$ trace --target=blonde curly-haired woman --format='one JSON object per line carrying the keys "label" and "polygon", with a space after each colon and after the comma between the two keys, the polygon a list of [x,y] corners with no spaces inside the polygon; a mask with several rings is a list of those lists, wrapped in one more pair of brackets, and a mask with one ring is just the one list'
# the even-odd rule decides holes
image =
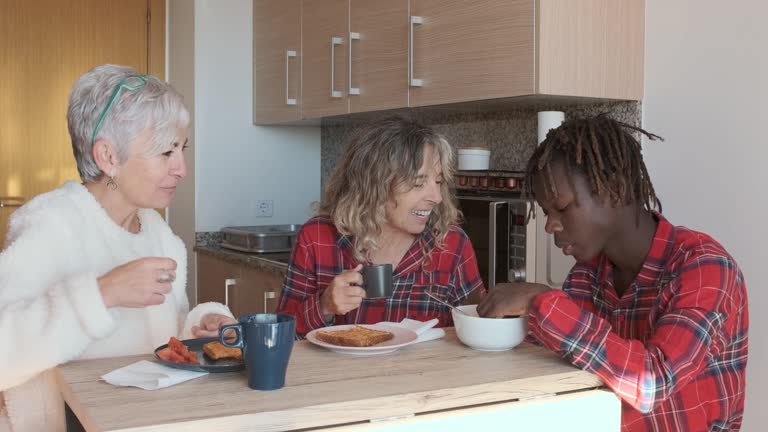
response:
{"label": "blonde curly-haired woman", "polygon": [[[330,179],[318,215],[303,225],[293,249],[278,308],[280,312],[293,314],[297,320],[297,334],[303,336],[311,330],[330,325],[390,321],[397,322],[407,318],[423,321],[438,317],[440,326],[452,326],[450,310],[428,296],[427,291],[453,305],[465,304],[470,295],[479,298],[484,291],[473,248],[468,237],[458,225],[459,214],[450,187],[453,177],[453,150],[446,140],[431,129],[417,122],[400,117],[389,117],[371,124],[355,134]],[[390,297],[367,298],[360,269],[366,264],[392,264],[394,291]]]}

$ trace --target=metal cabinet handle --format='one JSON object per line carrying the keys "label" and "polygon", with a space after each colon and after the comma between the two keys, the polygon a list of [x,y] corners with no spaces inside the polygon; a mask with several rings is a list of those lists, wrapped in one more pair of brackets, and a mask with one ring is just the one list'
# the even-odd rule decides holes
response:
{"label": "metal cabinet handle", "polygon": [[332,98],[342,98],[342,92],[335,90],[335,46],[343,44],[343,38],[339,37],[331,37],[330,46],[331,49],[330,54],[330,94]]}
{"label": "metal cabinet handle", "polygon": [[8,207],[9,208],[15,208],[20,207],[24,204],[25,200],[23,197],[4,196],[6,197],[0,197],[0,208]]}
{"label": "metal cabinet handle", "polygon": [[497,210],[498,206],[507,204],[509,203],[506,201],[489,202],[489,244],[488,248],[489,252],[488,283],[486,289],[491,290],[496,284],[496,268],[497,264],[496,260],[497,244],[496,237],[497,239]]}
{"label": "metal cabinet handle", "polygon": [[408,72],[410,84],[413,87],[421,87],[423,84],[423,80],[414,77],[414,26],[417,25],[423,24],[423,17],[419,16],[410,16],[409,35],[409,67]]}
{"label": "metal cabinet handle", "polygon": [[350,40],[348,52],[349,68],[348,72],[349,88],[349,95],[360,95],[360,89],[352,86],[352,40],[360,40],[360,33],[356,32],[349,32],[349,38]]}
{"label": "metal cabinet handle", "polygon": [[269,292],[264,292],[264,307],[263,312],[266,313],[270,313],[270,312],[267,308],[267,300],[270,299],[275,299],[277,294],[273,291],[267,291]]}
{"label": "metal cabinet handle", "polygon": [[290,98],[289,93],[289,62],[290,58],[293,58],[297,56],[297,52],[294,50],[286,50],[286,73],[285,77],[286,87],[286,105],[296,105],[297,101],[298,100]]}
{"label": "metal cabinet handle", "polygon": [[224,287],[224,296],[225,300],[224,303],[228,308],[229,306],[229,288],[234,285],[236,285],[236,279],[230,278],[225,280]]}

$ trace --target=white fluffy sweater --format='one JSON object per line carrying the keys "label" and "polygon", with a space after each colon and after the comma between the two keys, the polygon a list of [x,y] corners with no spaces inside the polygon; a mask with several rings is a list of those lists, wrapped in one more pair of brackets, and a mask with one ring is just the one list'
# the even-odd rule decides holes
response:
{"label": "white fluffy sweater", "polygon": [[[167,342],[170,336],[191,337],[190,330],[207,313],[232,314],[225,306],[215,303],[200,304],[190,313],[186,290],[186,247],[155,210],[140,209],[141,231],[135,235],[118,226],[83,185],[69,181],[59,188],[35,198],[14,212],[11,218],[5,249],[0,256],[0,432],[9,427],[14,432],[64,430],[63,403],[56,387],[51,369],[70,360],[150,353],[158,346]],[[97,285],[97,278],[124,263],[147,256],[169,257],[177,261],[176,280],[164,304],[143,308],[106,308]]]}

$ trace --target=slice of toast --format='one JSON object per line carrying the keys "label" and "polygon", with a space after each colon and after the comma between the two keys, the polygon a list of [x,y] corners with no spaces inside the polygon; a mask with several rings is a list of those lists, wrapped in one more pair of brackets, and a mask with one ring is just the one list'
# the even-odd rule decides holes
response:
{"label": "slice of toast", "polygon": [[318,331],[316,335],[319,340],[331,344],[340,346],[357,347],[369,347],[384,342],[393,338],[394,334],[390,332],[371,329],[360,326],[356,326],[347,330],[325,331]]}
{"label": "slice of toast", "polygon": [[205,354],[210,358],[214,360],[218,360],[226,358],[230,358],[238,360],[242,360],[242,350],[239,348],[233,348],[225,346],[219,342],[214,341],[209,343],[204,344],[202,348]]}

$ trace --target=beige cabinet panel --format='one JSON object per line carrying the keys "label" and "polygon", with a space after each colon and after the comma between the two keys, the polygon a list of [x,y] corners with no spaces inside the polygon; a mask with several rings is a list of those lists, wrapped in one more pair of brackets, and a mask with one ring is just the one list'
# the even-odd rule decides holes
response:
{"label": "beige cabinet panel", "polygon": [[539,0],[538,5],[539,24],[537,28],[538,36],[539,72],[538,93],[542,94],[640,100],[643,95],[644,35],[645,0],[583,0],[573,1],[551,0]]}
{"label": "beige cabinet panel", "polygon": [[254,124],[264,124],[300,120],[301,81],[301,0],[254,0],[253,11],[253,118]]}
{"label": "beige cabinet panel", "polygon": [[412,25],[413,37],[413,70],[412,79],[421,80],[421,86],[410,86],[410,106],[425,106],[533,94],[535,90],[534,73],[535,60],[534,31],[535,18],[534,9],[535,0],[411,0],[411,16],[421,17],[422,23]]}
{"label": "beige cabinet panel", "polygon": [[350,0],[350,34],[356,34],[360,39],[353,39],[350,35],[349,112],[358,112],[399,108],[408,106],[408,0]]}
{"label": "beige cabinet panel", "polygon": [[348,57],[349,39],[349,0],[304,0],[302,4],[302,118],[310,118],[346,114],[349,108],[347,94]]}

